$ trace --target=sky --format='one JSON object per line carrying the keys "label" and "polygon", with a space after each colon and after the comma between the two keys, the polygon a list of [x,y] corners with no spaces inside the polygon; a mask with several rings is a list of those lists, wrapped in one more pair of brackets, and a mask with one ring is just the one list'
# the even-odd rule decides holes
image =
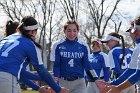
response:
{"label": "sky", "polygon": [[119,6],[120,10],[127,12],[131,15],[134,16],[138,14],[140,14],[140,0],[123,0],[123,2],[122,0],[120,4],[119,2]]}
{"label": "sky", "polygon": [[[140,14],[140,7],[139,3],[140,5],[140,0],[123,0],[119,3],[118,8],[118,10],[122,12],[124,12],[131,16],[132,16],[132,18],[137,15]],[[0,10],[0,27],[5,25],[6,22],[8,17],[6,17],[6,15],[2,12]],[[113,0],[115,1],[117,0]],[[1,33],[0,35],[1,37]]]}

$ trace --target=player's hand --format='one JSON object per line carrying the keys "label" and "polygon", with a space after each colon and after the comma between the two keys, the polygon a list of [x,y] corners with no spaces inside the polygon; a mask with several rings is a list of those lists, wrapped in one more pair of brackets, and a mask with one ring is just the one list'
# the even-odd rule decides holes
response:
{"label": "player's hand", "polygon": [[68,89],[64,87],[60,87],[62,88],[60,92],[61,93],[69,93],[69,89]]}
{"label": "player's hand", "polygon": [[95,82],[97,86],[99,89],[100,90],[102,90],[111,84],[102,80],[96,80]]}
{"label": "player's hand", "polygon": [[[106,85],[104,89],[100,90],[100,93],[109,93],[109,92],[112,88],[112,86],[111,85],[107,85],[107,87]],[[111,91],[111,93],[112,93],[112,92]]]}
{"label": "player's hand", "polygon": [[38,91],[41,93],[50,93],[48,89],[47,90],[45,86],[41,86],[43,87],[40,87]]}
{"label": "player's hand", "polygon": [[117,86],[112,86],[111,89],[106,93],[121,93],[121,90],[118,89]]}

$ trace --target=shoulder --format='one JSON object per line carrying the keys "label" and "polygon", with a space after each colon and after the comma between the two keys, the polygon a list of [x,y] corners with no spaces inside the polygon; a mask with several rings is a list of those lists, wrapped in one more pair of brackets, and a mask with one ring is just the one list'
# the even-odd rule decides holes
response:
{"label": "shoulder", "polygon": [[122,51],[122,47],[118,46],[120,47],[114,47],[114,48],[110,50],[108,54],[114,54],[114,55],[118,54],[119,51]]}
{"label": "shoulder", "polygon": [[103,52],[98,53],[103,56],[107,56],[107,54]]}
{"label": "shoulder", "polygon": [[62,39],[58,40],[54,42],[53,41],[52,48],[55,48],[59,45],[66,41],[65,39]]}
{"label": "shoulder", "polygon": [[77,41],[79,44],[88,48],[88,44],[84,41],[80,39],[77,40]]}

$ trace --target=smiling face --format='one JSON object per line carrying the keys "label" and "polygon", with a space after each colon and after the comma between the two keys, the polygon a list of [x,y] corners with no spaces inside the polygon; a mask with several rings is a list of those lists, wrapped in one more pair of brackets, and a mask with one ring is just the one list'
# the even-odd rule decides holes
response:
{"label": "smiling face", "polygon": [[73,23],[69,23],[64,27],[64,31],[65,35],[68,39],[72,41],[76,39],[75,38],[78,36],[79,31],[76,23],[74,21]]}
{"label": "smiling face", "polygon": [[101,51],[101,44],[99,44],[99,43],[95,41],[96,42],[92,42],[91,49],[95,52]]}

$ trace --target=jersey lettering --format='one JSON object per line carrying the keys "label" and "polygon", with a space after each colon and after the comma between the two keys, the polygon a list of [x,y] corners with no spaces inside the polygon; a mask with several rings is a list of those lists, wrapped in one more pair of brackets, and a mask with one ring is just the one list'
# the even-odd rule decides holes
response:
{"label": "jersey lettering", "polygon": [[[122,67],[121,65],[122,69],[124,69],[128,68],[128,61],[127,63],[128,60],[131,56],[131,54],[127,54],[124,58],[123,63]],[[123,55],[122,53],[119,58],[122,58],[122,54]]]}
{"label": "jersey lettering", "polygon": [[84,54],[83,52],[78,53],[80,52],[60,52],[60,54],[62,57],[73,58],[82,58]]}
{"label": "jersey lettering", "polygon": [[[2,50],[1,56],[6,57],[8,56],[8,54],[10,51],[11,50],[18,45],[19,45],[19,41],[16,40],[16,41],[11,40],[7,42],[3,42],[6,43],[11,43],[7,46],[9,47],[6,47],[6,48]],[[2,49],[2,48],[4,44],[0,44],[2,45],[0,49]]]}

